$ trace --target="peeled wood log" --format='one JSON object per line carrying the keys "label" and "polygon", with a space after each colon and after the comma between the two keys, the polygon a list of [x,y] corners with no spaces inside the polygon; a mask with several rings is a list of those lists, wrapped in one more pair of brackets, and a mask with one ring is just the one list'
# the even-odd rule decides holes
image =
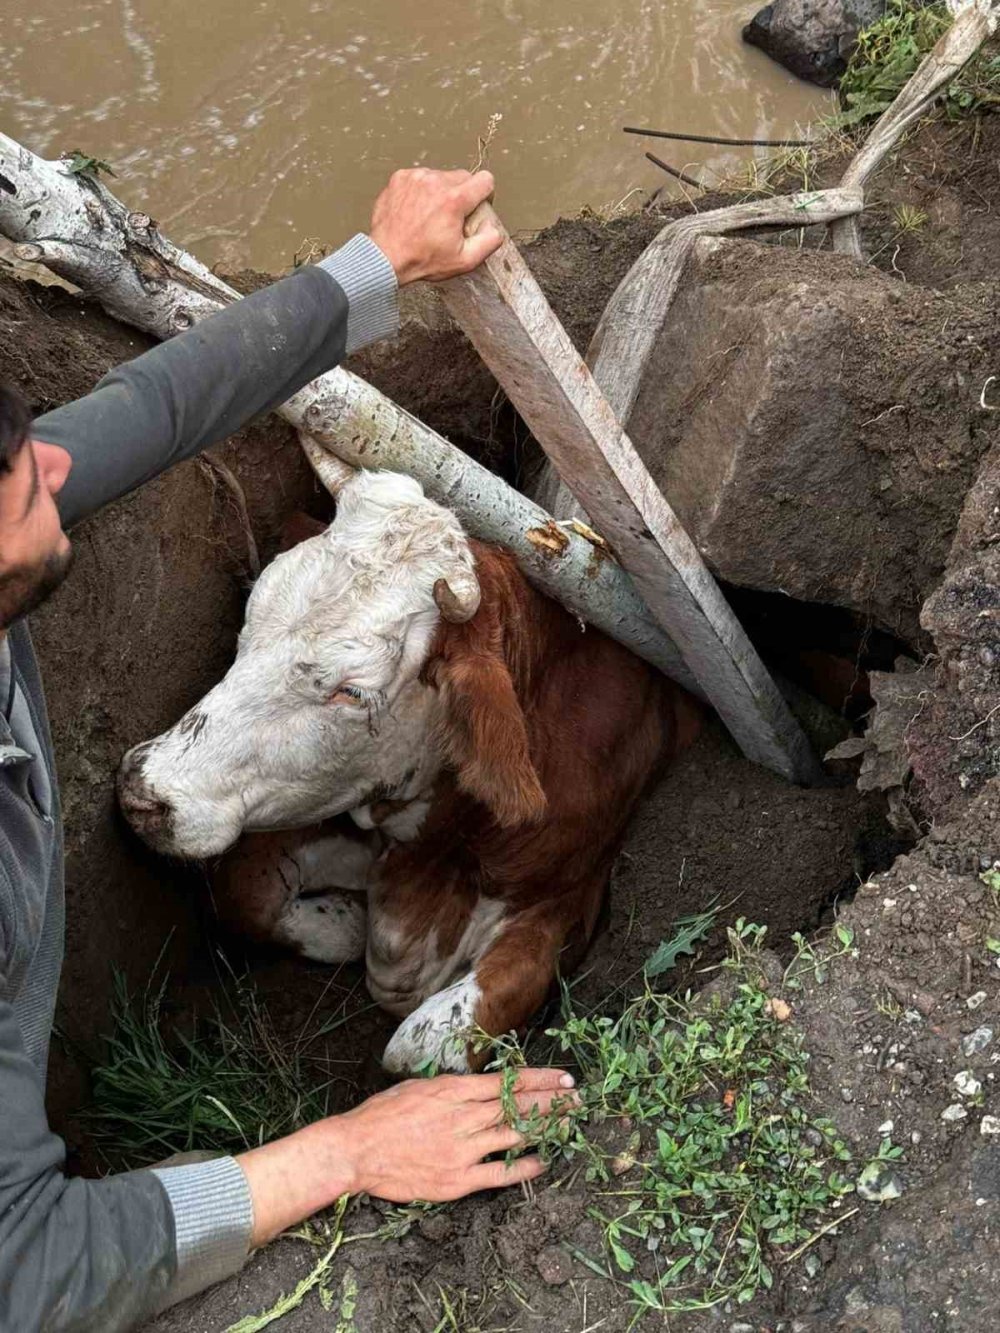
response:
{"label": "peeled wood log", "polygon": [[[450,312],[478,350],[560,474],[633,577],[647,606],[681,651],[689,669],[747,757],[801,783],[816,779],[818,768],[809,743],[680,522],[660,492],[508,234],[499,248],[477,271],[440,285]],[[489,220],[503,233],[502,224],[487,204],[472,219],[473,226]]]}
{"label": "peeled wood log", "polygon": [[[536,587],[694,692],[702,693],[677,649],[645,607],[627,573],[602,549],[570,527],[559,526],[547,513],[356,376],[337,369],[310,383],[278,412],[315,443],[306,456],[321,471],[325,460],[314,449],[326,449],[353,467],[397,469],[417,478],[428,495],[455,510],[470,535],[508,547]],[[210,270],[161,235],[149,216],[130,211],[99,182],[67,173],[65,163],[46,161],[0,133],[0,232],[16,243],[22,260],[42,264],[77,286],[113,316],[161,339],[172,336],[240,296]]]}

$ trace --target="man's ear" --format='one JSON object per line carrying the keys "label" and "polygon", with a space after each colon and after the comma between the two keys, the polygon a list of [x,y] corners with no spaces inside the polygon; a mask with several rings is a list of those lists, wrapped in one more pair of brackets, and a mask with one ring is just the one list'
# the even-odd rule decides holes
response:
{"label": "man's ear", "polygon": [[503,651],[502,633],[497,625],[491,625],[488,609],[484,606],[471,622],[461,625],[442,625],[437,653],[427,674],[440,689],[446,708],[441,732],[445,754],[456,770],[461,788],[484,804],[503,828],[538,822],[546,811],[546,797],[531,758],[526,722]]}

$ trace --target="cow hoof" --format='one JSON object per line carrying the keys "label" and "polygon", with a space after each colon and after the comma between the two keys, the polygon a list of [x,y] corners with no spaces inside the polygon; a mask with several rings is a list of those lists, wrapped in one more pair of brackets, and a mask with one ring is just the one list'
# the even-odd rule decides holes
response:
{"label": "cow hoof", "polygon": [[475,1012],[482,994],[473,972],[464,978],[429,998],[401,1023],[386,1047],[382,1062],[387,1072],[401,1077],[443,1072],[470,1073],[469,1044],[476,1032]]}
{"label": "cow hoof", "polygon": [[358,960],[364,956],[366,939],[366,909],[363,895],[349,892],[331,892],[295,899],[273,928],[273,940],[307,958],[324,963],[335,964]]}

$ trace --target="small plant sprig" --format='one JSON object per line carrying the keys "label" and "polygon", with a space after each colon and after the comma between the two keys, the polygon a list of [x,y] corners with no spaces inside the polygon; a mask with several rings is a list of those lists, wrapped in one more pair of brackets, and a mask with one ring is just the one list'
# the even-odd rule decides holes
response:
{"label": "small plant sprig", "polygon": [[64,162],[67,174],[88,177],[97,181],[102,173],[116,179],[116,173],[106,161],[83,153],[79,150],[73,150],[63,156],[62,161]]}

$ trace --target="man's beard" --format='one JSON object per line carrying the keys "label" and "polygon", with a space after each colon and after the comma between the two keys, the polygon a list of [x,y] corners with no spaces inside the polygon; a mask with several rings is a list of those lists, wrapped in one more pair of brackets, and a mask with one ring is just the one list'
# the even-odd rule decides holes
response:
{"label": "man's beard", "polygon": [[35,609],[57,589],[67,576],[73,560],[72,546],[63,550],[51,553],[42,563],[31,566],[17,566],[0,573],[0,631],[6,628]]}

